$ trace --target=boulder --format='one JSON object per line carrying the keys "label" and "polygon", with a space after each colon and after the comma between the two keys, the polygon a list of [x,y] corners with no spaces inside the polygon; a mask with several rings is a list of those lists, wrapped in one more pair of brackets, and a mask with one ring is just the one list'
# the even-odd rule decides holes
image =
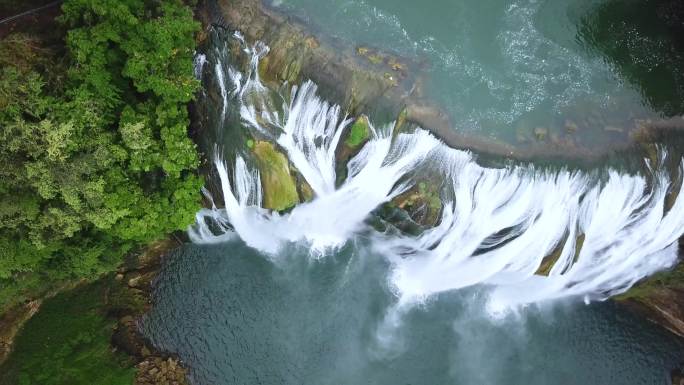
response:
{"label": "boulder", "polygon": [[253,150],[257,163],[260,174],[263,192],[263,207],[279,211],[288,209],[299,203],[299,197],[296,185],[290,169],[288,159],[269,142],[264,141],[260,141],[255,143]]}

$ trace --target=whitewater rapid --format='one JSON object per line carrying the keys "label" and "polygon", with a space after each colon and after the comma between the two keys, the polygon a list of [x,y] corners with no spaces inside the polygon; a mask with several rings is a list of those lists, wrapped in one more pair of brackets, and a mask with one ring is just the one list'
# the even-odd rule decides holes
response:
{"label": "whitewater rapid", "polygon": [[[235,36],[251,59],[249,68],[244,75],[226,61],[225,47],[217,47],[214,53],[196,60],[197,74],[217,78],[222,102],[220,123],[216,129],[222,130],[229,102],[238,104],[243,124],[276,143],[315,193],[313,201],[299,204],[286,214],[263,209],[260,175],[245,156],[224,160],[217,150],[214,163],[219,175],[225,207],[201,210],[188,235],[197,243],[221,242],[238,235],[246,244],[274,257],[288,243],[306,243],[314,256],[325,256],[327,250],[339,248],[360,232],[371,234],[371,243],[392,265],[389,284],[397,295],[399,307],[419,303],[435,294],[479,284],[491,285],[490,307],[495,310],[564,297],[579,297],[589,302],[624,292],[644,277],[674,265],[677,259],[677,241],[684,231],[684,200],[678,197],[668,210],[664,205],[672,184],[662,164],[651,165],[650,175],[629,175],[610,169],[604,178],[578,171],[550,171],[529,166],[513,166],[500,169],[481,167],[469,152],[451,149],[422,128],[410,133],[393,133],[393,124],[371,128],[370,138],[358,154],[348,162],[346,179],[337,187],[335,152],[345,129],[351,122],[338,105],[329,104],[316,95],[317,87],[309,80],[274,98],[274,93],[261,83],[257,70],[259,61],[269,50],[261,42],[250,48],[239,34]],[[416,181],[414,174],[418,170],[442,175],[441,196],[444,206],[439,224],[417,236],[382,233],[372,230],[366,222],[374,209],[410,188]],[[546,257],[561,249],[547,277],[536,274]]]}

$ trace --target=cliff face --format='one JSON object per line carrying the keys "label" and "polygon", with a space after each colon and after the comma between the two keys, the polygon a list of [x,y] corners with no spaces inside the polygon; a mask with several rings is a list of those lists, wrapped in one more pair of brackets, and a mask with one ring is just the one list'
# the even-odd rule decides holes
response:
{"label": "cliff face", "polygon": [[645,296],[638,298],[632,298],[622,301],[625,305],[641,314],[648,319],[677,335],[684,338],[684,291],[680,288],[673,288],[663,287]]}
{"label": "cliff face", "polygon": [[[680,337],[684,337],[684,264],[680,263],[671,270],[659,273],[638,284],[624,294],[615,299],[632,309],[651,321],[664,327]],[[680,253],[681,253],[684,240],[680,238]]]}

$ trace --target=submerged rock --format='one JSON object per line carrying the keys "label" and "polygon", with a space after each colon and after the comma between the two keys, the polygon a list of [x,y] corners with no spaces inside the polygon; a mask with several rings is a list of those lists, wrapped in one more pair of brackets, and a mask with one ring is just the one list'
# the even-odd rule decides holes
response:
{"label": "submerged rock", "polygon": [[263,206],[266,208],[280,211],[288,209],[299,203],[299,197],[294,179],[291,174],[288,160],[285,155],[275,149],[274,145],[265,141],[259,141],[254,144],[253,152],[257,161],[257,166],[260,172],[264,199]]}
{"label": "submerged rock", "polygon": [[547,137],[549,133],[548,129],[544,127],[535,127],[534,132],[535,138],[539,141],[544,141]]}

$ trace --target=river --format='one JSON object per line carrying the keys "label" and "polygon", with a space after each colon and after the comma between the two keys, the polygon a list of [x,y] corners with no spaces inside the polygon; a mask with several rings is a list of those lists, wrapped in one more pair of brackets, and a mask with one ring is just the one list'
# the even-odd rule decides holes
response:
{"label": "river", "polygon": [[[609,301],[652,273],[672,267],[677,260],[677,242],[684,227],[684,198],[666,200],[676,178],[665,165],[673,157],[664,146],[649,167],[601,167],[591,170],[506,163],[497,168],[480,165],[476,155],[448,148],[423,129],[393,135],[391,125],[369,125],[369,138],[347,164],[344,177],[340,176],[336,151],[349,124],[342,109],[322,99],[315,84],[307,81],[292,89],[271,89],[262,83],[256,69],[269,47],[223,31],[212,31],[208,47],[197,55],[196,73],[205,86],[197,101],[204,125],[203,149],[214,162],[207,194],[216,205],[201,211],[189,234],[193,243],[180,248],[168,261],[157,283],[154,308],[141,322],[141,330],[158,347],[177,354],[188,364],[194,385],[225,384],[666,384],[671,370],[683,361],[684,342]],[[405,1],[327,1],[285,0],[269,4],[349,44],[385,47],[425,64],[426,96],[446,106],[458,128],[514,142],[534,139],[538,127],[597,146],[623,141],[639,119],[665,117],[673,114],[641,87],[630,82],[621,67],[587,42],[587,28],[610,2],[594,1],[555,2],[529,1],[438,2],[428,5]],[[274,142],[297,174],[310,188],[315,199],[280,213],[265,209],[262,184],[272,177],[255,161],[254,140]],[[376,209],[419,184],[437,192],[441,209],[437,225],[418,234],[402,233],[380,215]],[[250,60],[234,60],[228,46],[238,44]],[[549,255],[556,255],[547,272],[539,273]]]}

